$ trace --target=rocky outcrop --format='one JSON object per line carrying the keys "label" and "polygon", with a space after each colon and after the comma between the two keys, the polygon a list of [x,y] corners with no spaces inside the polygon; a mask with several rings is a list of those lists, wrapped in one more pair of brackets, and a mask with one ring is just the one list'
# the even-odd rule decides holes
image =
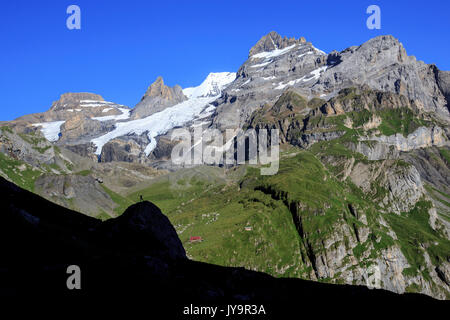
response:
{"label": "rocky outcrop", "polygon": [[168,107],[172,106],[183,101],[187,99],[183,93],[181,87],[177,85],[173,87],[169,87],[165,85],[162,77],[158,77],[154,83],[150,85],[146,92],[139,103],[134,107],[131,113],[131,119],[138,119],[146,117],[152,114],[163,110]]}
{"label": "rocky outcrop", "polygon": [[71,174],[64,175],[44,174],[39,177],[35,183],[35,191],[40,195],[65,207],[80,211],[91,216],[96,216],[104,212],[110,215],[114,216],[114,210],[116,204],[102,187],[96,178],[91,175]]}
{"label": "rocky outcrop", "polygon": [[413,101],[402,95],[397,93],[387,92],[379,90],[373,90],[367,85],[363,85],[361,86],[346,88],[339,91],[337,96],[333,97],[322,106],[320,107],[322,112],[327,115],[338,115],[354,111],[361,111],[366,110],[374,112],[375,111],[385,109],[391,109],[406,108],[417,112],[420,108]]}
{"label": "rocky outcrop", "polygon": [[82,114],[75,114],[70,118],[63,123],[60,128],[61,132],[61,136],[58,143],[63,145],[75,143],[80,144],[88,142],[91,138],[107,132],[113,129],[115,126],[109,123],[102,122],[89,118]]}
{"label": "rocky outcrop", "polygon": [[135,140],[131,139],[125,139],[126,137],[120,138],[112,139],[103,146],[102,151],[100,157],[100,162],[122,161],[129,162],[138,162],[142,157],[142,161],[145,161],[145,155],[141,146]]}
{"label": "rocky outcrop", "polygon": [[445,98],[446,98],[447,104],[446,106],[450,113],[450,71],[443,71],[436,68],[435,66],[434,71],[435,69],[435,74],[437,73],[436,78],[437,76],[437,82],[440,89]]}
{"label": "rocky outcrop", "polygon": [[307,133],[303,134],[298,138],[293,138],[290,142],[292,143],[291,144],[299,146],[303,148],[307,148],[311,146],[312,144],[323,141],[329,141],[334,140],[344,135],[346,133],[343,131],[332,131],[328,132],[321,132]]}
{"label": "rocky outcrop", "polygon": [[448,146],[449,142],[444,130],[436,126],[434,127],[420,127],[406,137],[399,133],[390,136],[380,135],[376,135],[369,137],[360,137],[358,144],[351,144],[351,149],[364,155],[370,160],[394,159],[399,157],[402,152],[409,152],[415,150],[433,147],[433,146],[438,147]]}
{"label": "rocky outcrop", "polygon": [[357,47],[351,47],[337,54],[339,62],[326,70],[312,87],[312,90],[325,91],[334,91],[339,88],[365,84],[374,89],[401,94],[416,102],[419,108],[429,112],[435,112],[441,119],[448,119],[449,115],[446,105],[446,99],[439,87],[439,81],[436,81],[434,67],[417,60],[412,56],[408,56],[402,44],[392,36],[378,36]]}
{"label": "rocky outcrop", "polygon": [[395,146],[383,143],[367,140],[369,141],[362,141],[355,144],[350,145],[353,150],[366,156],[368,160],[374,161],[375,160],[391,159],[395,159],[399,157],[400,151],[399,149],[395,148]]}
{"label": "rocky outcrop", "polygon": [[[80,144],[88,142],[90,138],[100,135],[112,129],[115,122],[124,120],[128,118],[129,112],[128,107],[112,102],[106,101],[99,95],[91,93],[65,93],[56,101],[52,105],[49,110],[44,112],[26,115],[18,118],[8,123],[16,131],[22,133],[28,133],[32,130],[36,131],[40,130],[45,134],[46,138],[53,142],[59,140],[58,136],[53,139],[46,135],[44,125],[58,124],[58,128],[67,129],[65,136],[62,140],[62,144]],[[50,131],[56,130],[56,127]],[[53,133],[58,134],[58,132]]]}
{"label": "rocky outcrop", "polygon": [[[418,171],[415,167],[406,163],[393,160],[384,160],[386,161],[370,162],[369,163],[359,162],[350,166],[348,176],[354,184],[360,188],[365,193],[379,194],[378,204],[383,207],[386,211],[398,213],[406,212],[412,209],[425,193],[422,180]],[[386,192],[380,192],[383,188]]]}
{"label": "rocky outcrop", "polygon": [[449,150],[449,148],[445,149],[439,149],[435,147],[430,147],[432,148],[419,149],[400,154],[400,158],[414,166],[418,170],[423,181],[448,194],[450,194],[450,167],[441,153],[442,150]]}
{"label": "rocky outcrop", "polygon": [[[449,143],[444,130],[439,127],[435,126],[436,127],[420,127],[406,137],[399,133],[391,136],[386,136],[382,135],[378,136],[373,136],[365,138],[360,138],[361,141],[375,141],[380,143],[388,147],[392,146],[396,150],[405,152],[421,148],[425,148],[433,146],[437,146],[440,147],[445,145],[449,145]],[[374,160],[377,160],[374,154],[369,156]],[[368,155],[371,153],[369,151]],[[382,156],[381,154],[378,156]]]}
{"label": "rocky outcrop", "polygon": [[297,39],[293,38],[281,37],[276,31],[272,31],[264,36],[250,49],[249,56],[250,57],[256,54],[264,52],[268,52],[276,50],[284,49],[287,47],[297,44],[302,44],[307,42],[304,37]]}
{"label": "rocky outcrop", "polygon": [[88,142],[88,143],[75,144],[71,145],[65,145],[65,148],[81,156],[89,159],[95,162],[99,161],[98,160],[98,156],[95,154],[96,148],[96,147],[92,142]]}
{"label": "rocky outcrop", "polygon": [[102,96],[97,94],[84,92],[77,93],[65,93],[61,95],[59,100],[53,102],[52,107],[51,105],[50,111],[57,111],[67,109],[73,109],[78,108],[81,100],[87,100],[99,102],[103,102],[104,100]]}
{"label": "rocky outcrop", "polygon": [[0,130],[0,152],[14,159],[21,160],[33,166],[38,166],[41,164],[51,164],[55,162],[55,153],[50,142],[43,137],[39,132],[33,132],[30,134],[19,134],[10,129]]}
{"label": "rocky outcrop", "polygon": [[380,181],[380,185],[390,192],[382,199],[380,204],[384,205],[387,210],[398,213],[410,211],[424,194],[424,189],[420,175],[416,168],[413,166],[407,166],[398,165],[389,167],[387,170],[384,170],[382,179]]}

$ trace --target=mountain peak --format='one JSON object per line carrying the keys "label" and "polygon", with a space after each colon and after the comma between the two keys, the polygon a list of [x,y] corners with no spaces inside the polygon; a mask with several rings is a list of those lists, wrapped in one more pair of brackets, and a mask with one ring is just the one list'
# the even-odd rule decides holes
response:
{"label": "mountain peak", "polygon": [[285,36],[284,38],[275,31],[271,31],[266,35],[264,36],[250,49],[249,56],[262,52],[267,52],[279,49],[283,49],[294,44],[306,43],[306,40],[303,36],[298,39],[294,38],[295,37],[288,38]]}
{"label": "mountain peak", "polygon": [[177,85],[170,87],[164,84],[163,78],[160,75],[148,88],[141,100],[135,107],[132,111],[131,118],[136,119],[146,117],[152,114],[160,111],[166,108],[186,100],[181,87]]}
{"label": "mountain peak", "polygon": [[165,85],[164,82],[163,78],[159,75],[156,80],[149,86],[143,98],[150,96],[152,97],[157,96],[170,100],[172,99],[172,92],[171,88]]}
{"label": "mountain peak", "polygon": [[104,101],[103,97],[100,95],[92,93],[86,92],[79,92],[75,93],[69,92],[70,93],[65,93],[61,95],[59,100],[53,102],[51,109],[52,110],[57,110],[67,108],[72,108],[80,104],[80,101],[97,101],[101,102]]}

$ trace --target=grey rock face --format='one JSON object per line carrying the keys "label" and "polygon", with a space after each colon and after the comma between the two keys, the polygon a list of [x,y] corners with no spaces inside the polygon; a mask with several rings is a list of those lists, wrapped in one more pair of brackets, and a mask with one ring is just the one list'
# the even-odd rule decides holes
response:
{"label": "grey rock face", "polygon": [[382,201],[390,211],[398,213],[406,212],[414,208],[414,206],[424,194],[424,189],[420,175],[416,168],[413,166],[409,166],[400,170],[395,167],[391,167],[383,172],[384,176],[382,184],[389,192]]}
{"label": "grey rock face", "polygon": [[64,206],[79,210],[87,214],[95,216],[102,211],[112,213],[115,206],[115,203],[99,184],[94,177],[89,175],[85,176],[79,175],[56,175],[46,174],[41,176],[37,179],[35,184],[36,192],[45,198],[58,203]]}
{"label": "grey rock face", "polygon": [[405,137],[401,134],[397,134],[390,136],[373,136],[369,138],[361,138],[362,142],[366,139],[369,140],[376,141],[388,146],[393,146],[396,150],[401,151],[408,151],[420,148],[424,148],[434,146],[441,146],[448,145],[449,143],[445,134],[444,130],[436,126],[431,128],[421,127],[416,130],[412,133]]}
{"label": "grey rock face", "polygon": [[149,87],[139,103],[133,108],[131,115],[131,119],[138,119],[146,117],[152,114],[163,110],[168,107],[172,106],[181,102],[187,99],[184,95],[180,86],[169,87],[164,84],[162,77],[158,77],[155,82],[151,85]]}
{"label": "grey rock face", "polygon": [[403,95],[416,102],[422,110],[429,112],[435,112],[442,118],[446,119],[450,115],[445,107],[447,103],[444,95],[440,89],[434,73],[434,67],[417,60],[412,56],[407,56],[406,51],[398,40],[391,36],[379,36],[368,41],[360,46],[349,48],[337,54],[340,62],[329,67],[312,87],[312,91],[323,92],[328,92],[345,87],[365,84],[374,89],[397,93]]}
{"label": "grey rock face", "polygon": [[450,262],[444,261],[440,266],[436,267],[436,271],[439,277],[443,281],[450,287]]}
{"label": "grey rock face", "polygon": [[373,142],[367,143],[363,141],[355,145],[353,143],[351,146],[353,150],[366,156],[370,160],[394,159],[398,158],[400,153],[398,149],[397,149],[392,145],[387,144],[378,142]]}
{"label": "grey rock face", "polygon": [[94,144],[90,142],[86,143],[83,143],[70,145],[66,144],[64,147],[69,150],[83,157],[88,158],[96,162],[98,159],[95,153],[96,148]]}
{"label": "grey rock face", "polygon": [[434,127],[420,127],[406,137],[399,133],[389,136],[382,135],[369,137],[360,137],[360,143],[351,146],[355,151],[365,155],[370,160],[394,159],[399,157],[400,152],[406,152],[423,148],[428,148],[434,146],[440,147],[449,145],[449,141],[448,141],[444,130],[436,126]]}
{"label": "grey rock face", "polygon": [[75,143],[78,144],[87,143],[92,138],[105,133],[113,129],[114,125],[108,122],[101,122],[87,117],[81,114],[77,114],[67,120],[62,124],[60,128],[61,132],[61,136],[57,143],[62,145]]}
{"label": "grey rock face", "polygon": [[443,95],[445,96],[447,103],[446,107],[450,112],[450,71],[442,71],[435,68],[435,73],[437,73],[437,82],[440,89]]}
{"label": "grey rock face", "polygon": [[122,112],[117,108],[123,108],[127,109],[128,107],[104,100],[100,95],[92,93],[66,93],[61,95],[60,99],[54,102],[49,110],[39,115],[41,122],[64,120],[69,120],[75,117],[81,116],[86,118],[107,116],[114,115],[120,115]]}
{"label": "grey rock face", "polygon": [[140,136],[125,136],[110,140],[110,141],[103,146],[100,158],[102,162],[121,161],[130,162],[136,162],[145,161],[145,155],[143,151],[145,147],[149,142],[147,136],[144,134]]}
{"label": "grey rock face", "polygon": [[429,184],[434,186],[438,189],[443,191],[448,194],[450,193],[450,170],[449,166],[442,157],[439,150],[435,147],[430,147],[432,148],[419,149],[411,151],[407,153],[401,153],[400,158],[414,166],[419,172],[422,180]]}
{"label": "grey rock face", "polygon": [[300,39],[290,38],[284,37],[283,39],[277,32],[273,31],[268,34],[260,39],[250,50],[249,56],[263,52],[267,52],[272,51],[278,49],[283,49],[292,45],[297,44],[305,43],[306,42],[305,38],[301,37]]}
{"label": "grey rock face", "polygon": [[54,102],[53,103],[50,109],[52,111],[56,111],[64,109],[75,108],[79,106],[81,100],[88,100],[100,102],[104,101],[103,97],[97,94],[84,92],[79,93],[66,93],[61,95],[60,99]]}
{"label": "grey rock face", "polygon": [[40,163],[50,164],[54,163],[55,154],[50,142],[48,141],[37,131],[33,137],[34,141],[27,141],[16,133],[1,130],[0,133],[0,151],[10,157],[24,161],[34,166],[38,166]]}
{"label": "grey rock face", "polygon": [[373,193],[377,191],[372,189],[372,183],[376,183],[387,191],[379,200],[379,204],[387,211],[397,213],[406,212],[412,209],[425,193],[422,180],[419,172],[413,165],[405,164],[400,164],[394,160],[386,160],[382,162],[373,162],[366,164],[362,162],[350,166],[348,176],[354,184],[360,188],[364,193]]}
{"label": "grey rock face", "polygon": [[301,146],[303,148],[307,148],[311,145],[318,142],[323,141],[328,141],[336,139],[340,137],[346,133],[344,132],[337,131],[334,131],[330,132],[312,133],[306,134],[302,134],[300,138],[298,139],[293,138],[291,141],[292,144],[295,145]]}
{"label": "grey rock face", "polygon": [[[301,83],[311,83],[317,81],[317,76],[321,71],[320,67],[326,66],[326,55],[302,38],[298,40],[292,39],[283,39],[277,34],[273,32],[261,39],[258,43],[250,52],[249,58],[238,70],[236,80],[226,88],[225,92],[221,98],[217,100],[217,114],[214,120],[215,126],[221,129],[228,128],[236,128],[243,125],[253,112],[266,103],[273,104],[287,87],[299,87]],[[308,90],[299,90],[308,97]]]}

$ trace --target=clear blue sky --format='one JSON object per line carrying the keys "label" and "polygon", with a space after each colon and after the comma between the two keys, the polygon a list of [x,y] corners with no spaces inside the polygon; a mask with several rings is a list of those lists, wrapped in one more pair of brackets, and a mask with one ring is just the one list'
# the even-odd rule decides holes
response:
{"label": "clear blue sky", "polygon": [[[379,34],[391,34],[400,39],[408,53],[427,63],[433,63],[443,70],[450,70],[450,36],[449,1],[307,1],[193,0],[187,1],[115,0],[27,1],[2,1],[0,8],[0,87],[1,99],[0,120],[10,120],[24,114],[45,111],[64,92],[92,92],[100,94],[107,100],[131,106],[138,102],[149,84],[160,74],[168,85],[178,84],[184,87],[199,85],[209,72],[236,71],[245,60],[251,47],[262,36],[274,29],[283,36],[303,36],[323,51],[341,50],[352,45],[358,45]],[[67,30],[66,25],[66,7],[76,3],[81,9],[81,30]],[[366,29],[366,9],[372,3],[381,7],[381,30]]]}

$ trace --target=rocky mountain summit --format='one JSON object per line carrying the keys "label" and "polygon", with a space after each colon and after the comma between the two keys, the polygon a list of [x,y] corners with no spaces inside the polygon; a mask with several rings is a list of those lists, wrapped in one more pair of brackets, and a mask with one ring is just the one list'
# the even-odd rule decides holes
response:
{"label": "rocky mountain summit", "polygon": [[93,103],[93,104],[102,102],[105,100],[100,95],[92,93],[86,93],[83,92],[79,93],[66,93],[62,95],[58,101],[54,101],[50,109],[51,111],[55,111],[65,109],[74,109],[80,105],[81,101],[88,101]]}
{"label": "rocky mountain summit", "polygon": [[136,119],[143,118],[149,116],[166,108],[177,104],[183,101],[187,100],[180,86],[176,85],[173,87],[169,87],[165,85],[162,77],[158,77],[155,82],[150,85],[141,100],[133,109],[131,113],[131,119]]}
{"label": "rocky mountain summit", "polygon": [[284,37],[283,39],[277,32],[273,31],[268,34],[264,36],[250,49],[249,56],[250,57],[257,54],[265,52],[270,52],[276,50],[280,50],[297,44],[301,44],[306,42],[305,38],[301,37],[300,39],[290,38]]}

